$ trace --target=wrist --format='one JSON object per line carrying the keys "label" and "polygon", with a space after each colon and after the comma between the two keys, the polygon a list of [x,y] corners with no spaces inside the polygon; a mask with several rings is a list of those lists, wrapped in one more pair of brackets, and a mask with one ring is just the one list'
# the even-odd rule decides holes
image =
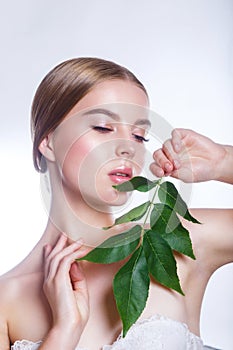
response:
{"label": "wrist", "polygon": [[43,342],[40,348],[38,349],[45,350],[54,350],[52,349],[61,350],[74,350],[77,346],[82,333],[82,330],[78,328],[78,326],[74,328],[75,327],[71,326],[67,327],[67,325],[62,327],[59,325],[54,325],[49,332]]}
{"label": "wrist", "polygon": [[233,184],[233,146],[226,145],[222,145],[224,151],[223,155],[224,154],[219,163],[220,164],[216,164],[216,175],[215,180],[228,183]]}

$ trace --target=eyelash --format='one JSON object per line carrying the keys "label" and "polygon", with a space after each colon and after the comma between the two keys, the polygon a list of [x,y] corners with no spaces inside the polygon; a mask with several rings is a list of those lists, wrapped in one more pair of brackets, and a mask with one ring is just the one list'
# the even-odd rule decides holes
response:
{"label": "eyelash", "polygon": [[150,140],[145,138],[144,137],[139,135],[133,134],[133,135],[138,142],[147,142]]}
{"label": "eyelash", "polygon": [[[94,126],[91,128],[96,131],[102,133],[107,133],[113,131],[111,128],[104,127],[98,126]],[[138,143],[139,142],[147,142],[150,140],[148,139],[147,139],[140,135],[134,134],[132,134]]]}
{"label": "eyelash", "polygon": [[109,132],[114,131],[110,128],[98,126],[93,126],[92,128],[96,131],[104,133],[107,132],[105,133]]}

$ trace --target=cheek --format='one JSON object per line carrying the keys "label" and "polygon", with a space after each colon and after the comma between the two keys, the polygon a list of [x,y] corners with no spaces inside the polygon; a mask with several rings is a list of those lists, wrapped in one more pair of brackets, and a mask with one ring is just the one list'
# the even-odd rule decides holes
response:
{"label": "cheek", "polygon": [[85,161],[93,148],[93,143],[91,142],[87,142],[79,140],[79,141],[75,142],[68,150],[65,155],[64,154],[63,160],[60,164],[63,180],[65,180],[71,182],[77,186],[78,182],[78,178],[82,167]]}
{"label": "cheek", "polygon": [[72,146],[69,152],[69,157],[75,161],[76,162],[80,164],[91,151],[93,148],[93,143],[91,142],[79,141]]}
{"label": "cheek", "polygon": [[142,171],[145,164],[146,158],[145,160],[146,154],[146,150],[144,146],[140,146],[142,147],[138,147],[135,152],[135,156],[133,160],[134,168],[135,171],[133,175],[135,176],[140,175]]}

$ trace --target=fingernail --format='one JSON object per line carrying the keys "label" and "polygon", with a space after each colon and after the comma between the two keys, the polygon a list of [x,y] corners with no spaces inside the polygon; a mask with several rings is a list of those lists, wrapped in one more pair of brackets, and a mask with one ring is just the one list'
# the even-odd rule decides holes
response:
{"label": "fingernail", "polygon": [[175,151],[178,152],[179,152],[181,147],[179,143],[175,143],[174,146]]}
{"label": "fingernail", "polygon": [[159,169],[158,173],[158,177],[163,177],[164,175],[164,171],[161,169]]}
{"label": "fingernail", "polygon": [[167,172],[168,172],[172,169],[172,165],[171,164],[167,162],[164,167]]}
{"label": "fingernail", "polygon": [[173,164],[174,162],[174,166],[177,170],[180,166],[181,165],[179,160],[174,160]]}
{"label": "fingernail", "polygon": [[84,243],[84,242],[83,238],[80,238],[74,242],[79,245]]}

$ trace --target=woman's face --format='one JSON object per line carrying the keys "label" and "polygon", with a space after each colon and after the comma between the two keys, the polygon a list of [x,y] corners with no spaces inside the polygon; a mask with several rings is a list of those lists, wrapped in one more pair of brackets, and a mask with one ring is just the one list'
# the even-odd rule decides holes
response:
{"label": "woman's face", "polygon": [[68,201],[73,204],[81,198],[89,205],[99,209],[107,205],[123,205],[127,199],[127,194],[116,191],[112,186],[128,180],[141,172],[145,150],[144,144],[147,131],[150,125],[148,118],[148,99],[144,91],[131,82],[120,80],[110,80],[99,84],[95,87],[81,100],[75,106],[68,114],[65,119],[53,133],[52,140],[57,168],[64,192]]}

